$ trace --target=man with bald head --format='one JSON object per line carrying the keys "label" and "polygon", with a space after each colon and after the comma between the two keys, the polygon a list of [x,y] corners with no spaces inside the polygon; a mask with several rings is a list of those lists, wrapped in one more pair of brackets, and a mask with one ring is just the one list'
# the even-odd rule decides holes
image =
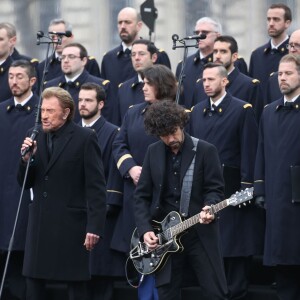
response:
{"label": "man with bald head", "polygon": [[[282,97],[282,94],[279,87],[278,78],[278,72],[275,72],[270,75],[267,86],[267,95],[265,99],[265,104],[268,104]],[[289,53],[289,54],[293,54],[300,55],[300,29],[296,29],[291,35],[288,43],[287,46]]]}
{"label": "man with bald head", "polygon": [[[140,15],[137,10],[131,7],[125,7],[119,12],[118,17],[118,31],[121,41],[120,45],[104,54],[101,66],[101,77],[110,81],[113,86],[117,89],[118,85],[123,82],[135,76],[136,72],[132,65],[131,56],[131,52],[132,44],[135,40],[139,39],[139,32],[141,29],[143,24]],[[163,64],[170,68],[170,61],[166,52],[160,49],[158,52],[158,57],[156,63]]]}

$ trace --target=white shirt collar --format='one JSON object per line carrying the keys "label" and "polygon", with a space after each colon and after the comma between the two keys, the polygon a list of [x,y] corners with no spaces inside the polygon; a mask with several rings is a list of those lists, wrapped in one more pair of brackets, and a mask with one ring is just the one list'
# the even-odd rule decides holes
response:
{"label": "white shirt collar", "polygon": [[273,43],[273,41],[271,38],[271,49],[277,49],[289,38],[288,34],[283,41],[279,44],[275,46]]}
{"label": "white shirt collar", "polygon": [[14,96],[14,101],[16,107],[17,104],[21,104],[23,106],[30,100],[33,95],[32,91],[30,95],[30,96],[25,99],[21,102],[18,102]]}
{"label": "white shirt collar", "polygon": [[299,93],[298,95],[297,95],[290,100],[289,99],[288,101],[284,95],[284,104],[287,102],[294,102],[300,95]]}
{"label": "white shirt collar", "polygon": [[221,98],[214,102],[211,100],[211,97],[210,100],[210,104],[212,108],[213,103],[216,107],[217,106],[222,102],[225,97],[227,93],[225,92],[223,96]]}
{"label": "white shirt collar", "polygon": [[86,124],[84,121],[84,119],[82,119],[82,127],[91,127],[99,120],[101,116],[98,117],[98,118],[89,124]]}

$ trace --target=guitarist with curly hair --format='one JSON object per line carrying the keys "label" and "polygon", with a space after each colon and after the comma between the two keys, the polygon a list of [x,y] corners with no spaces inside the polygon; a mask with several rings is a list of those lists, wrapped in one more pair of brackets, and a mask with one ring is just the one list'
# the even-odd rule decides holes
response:
{"label": "guitarist with curly hair", "polygon": [[[158,264],[159,268],[154,272],[160,300],[181,300],[180,291],[184,275],[183,268],[187,260],[194,271],[201,290],[201,299],[227,299],[227,288],[220,246],[218,222],[211,207],[223,200],[224,186],[221,168],[216,148],[207,142],[193,138],[183,130],[188,120],[188,114],[182,107],[170,101],[160,101],[151,105],[145,114],[145,126],[147,133],[159,137],[161,140],[149,146],[143,165],[142,172],[135,193],[135,216],[139,238],[145,249],[140,249],[139,254],[149,251],[149,266],[147,266],[147,259],[142,262],[144,269]],[[152,220],[162,221],[163,227],[168,223],[176,223],[177,218],[186,220],[192,216],[196,216],[195,226],[191,227],[186,234],[177,239],[169,238],[176,234],[182,224],[189,225],[182,222],[163,233],[158,235],[153,225]],[[160,253],[151,256],[151,251],[159,248],[171,253],[168,259],[156,260]]]}

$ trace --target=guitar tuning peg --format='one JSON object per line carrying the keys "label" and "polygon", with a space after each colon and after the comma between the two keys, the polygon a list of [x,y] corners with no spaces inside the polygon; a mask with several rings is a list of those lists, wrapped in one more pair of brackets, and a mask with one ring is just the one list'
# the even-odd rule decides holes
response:
{"label": "guitar tuning peg", "polygon": [[246,206],[246,203],[244,201],[243,205]]}

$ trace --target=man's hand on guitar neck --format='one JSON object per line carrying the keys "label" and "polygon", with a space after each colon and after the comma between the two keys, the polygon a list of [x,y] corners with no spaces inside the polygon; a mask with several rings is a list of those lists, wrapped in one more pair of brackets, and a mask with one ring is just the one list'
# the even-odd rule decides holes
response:
{"label": "man's hand on guitar neck", "polygon": [[209,206],[205,206],[204,208],[203,206],[201,213],[200,211],[200,215],[199,222],[202,224],[208,224],[212,222],[215,218],[214,214],[211,214],[211,207]]}
{"label": "man's hand on guitar neck", "polygon": [[151,250],[155,249],[158,245],[158,239],[154,232],[153,231],[149,231],[144,234],[144,242],[150,250]]}

